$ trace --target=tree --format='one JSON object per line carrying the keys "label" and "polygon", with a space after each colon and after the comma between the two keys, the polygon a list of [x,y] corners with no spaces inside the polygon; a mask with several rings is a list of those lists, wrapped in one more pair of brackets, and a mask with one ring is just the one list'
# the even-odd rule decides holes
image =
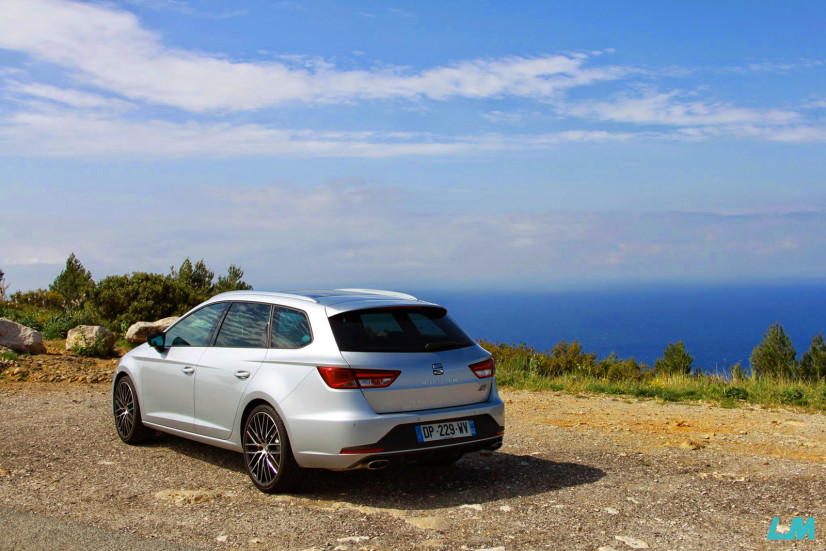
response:
{"label": "tree", "polygon": [[85,269],[72,251],[66,262],[65,268],[56,278],[48,289],[62,294],[67,304],[75,306],[81,305],[93,290],[95,286],[91,273]]}
{"label": "tree", "polygon": [[6,301],[6,293],[8,289],[9,285],[5,280],[5,275],[2,269],[0,269],[0,302]]}
{"label": "tree", "polygon": [[790,379],[794,377],[796,369],[796,351],[791,340],[786,334],[782,326],[777,322],[765,332],[763,341],[754,348],[750,358],[752,372],[755,377],[782,377]]}
{"label": "tree", "polygon": [[815,381],[819,379],[826,379],[826,345],[821,331],[812,340],[809,350],[803,354],[799,366],[799,372],[800,378]]}
{"label": "tree", "polygon": [[178,282],[192,291],[196,297],[195,303],[201,302],[207,299],[213,294],[213,286],[214,272],[208,269],[202,259],[197,262],[194,266],[188,257],[176,271],[174,267],[171,268],[171,276]]}
{"label": "tree", "polygon": [[665,350],[663,356],[655,361],[655,371],[671,374],[682,374],[689,375],[692,371],[693,357],[686,351],[683,341],[679,341],[675,344],[670,342]]}
{"label": "tree", "polygon": [[228,269],[227,276],[219,276],[216,284],[213,289],[213,293],[219,293],[237,290],[251,290],[252,286],[243,281],[244,271],[239,267],[231,264]]}

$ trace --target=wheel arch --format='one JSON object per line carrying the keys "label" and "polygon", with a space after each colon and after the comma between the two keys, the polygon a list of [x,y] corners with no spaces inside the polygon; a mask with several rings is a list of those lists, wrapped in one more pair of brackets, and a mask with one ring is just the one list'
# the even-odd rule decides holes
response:
{"label": "wheel arch", "polygon": [[[276,407],[269,401],[263,398],[256,398],[252,400],[245,406],[240,419],[239,430],[239,435],[243,435],[243,432],[246,421],[252,411],[257,407],[261,405],[267,405],[273,408],[278,412]],[[282,419],[283,422],[283,416]]]}

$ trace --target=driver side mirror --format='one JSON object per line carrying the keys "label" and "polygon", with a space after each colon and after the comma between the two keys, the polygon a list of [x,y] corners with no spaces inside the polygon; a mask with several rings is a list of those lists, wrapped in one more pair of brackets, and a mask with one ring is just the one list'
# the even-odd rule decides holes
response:
{"label": "driver side mirror", "polygon": [[165,347],[165,335],[166,334],[162,333],[147,336],[147,343],[154,348],[159,352],[163,351]]}

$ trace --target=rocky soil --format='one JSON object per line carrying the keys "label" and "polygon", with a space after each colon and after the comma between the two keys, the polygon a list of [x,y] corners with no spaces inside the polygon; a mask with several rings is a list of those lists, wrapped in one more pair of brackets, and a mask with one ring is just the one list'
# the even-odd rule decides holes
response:
{"label": "rocky soil", "polygon": [[[826,417],[785,410],[725,409],[699,404],[664,404],[620,398],[511,391],[501,392],[508,403],[505,446],[496,453],[470,454],[449,468],[397,467],[378,472],[312,472],[300,493],[276,496],[259,493],[248,480],[239,454],[160,434],[147,446],[130,447],[117,440],[109,410],[109,385],[89,381],[108,381],[115,364],[112,360],[89,360],[72,357],[50,344],[52,354],[18,358],[0,379],[0,506],[116,531],[204,549],[581,549],[610,551],[632,549],[826,549]],[[787,530],[793,516],[817,518],[816,541],[789,542],[766,541],[771,518],[780,517],[780,531]],[[81,382],[43,383],[52,380]]]}

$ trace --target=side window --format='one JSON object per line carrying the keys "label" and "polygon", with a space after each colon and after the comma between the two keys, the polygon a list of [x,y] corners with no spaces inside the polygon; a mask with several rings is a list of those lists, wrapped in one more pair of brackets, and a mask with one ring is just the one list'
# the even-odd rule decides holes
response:
{"label": "side window", "polygon": [[183,346],[196,346],[198,347],[207,346],[212,329],[226,306],[224,303],[217,303],[202,308],[194,312],[180,321],[167,332],[165,338],[166,346],[174,347]]}
{"label": "side window", "polygon": [[310,331],[309,322],[305,313],[297,310],[279,307],[274,307],[271,348],[292,349],[301,348],[309,344],[312,340],[312,336]]}
{"label": "side window", "polygon": [[223,347],[248,348],[266,348],[271,306],[267,304],[247,303],[236,302],[232,304],[222,324],[214,346]]}

